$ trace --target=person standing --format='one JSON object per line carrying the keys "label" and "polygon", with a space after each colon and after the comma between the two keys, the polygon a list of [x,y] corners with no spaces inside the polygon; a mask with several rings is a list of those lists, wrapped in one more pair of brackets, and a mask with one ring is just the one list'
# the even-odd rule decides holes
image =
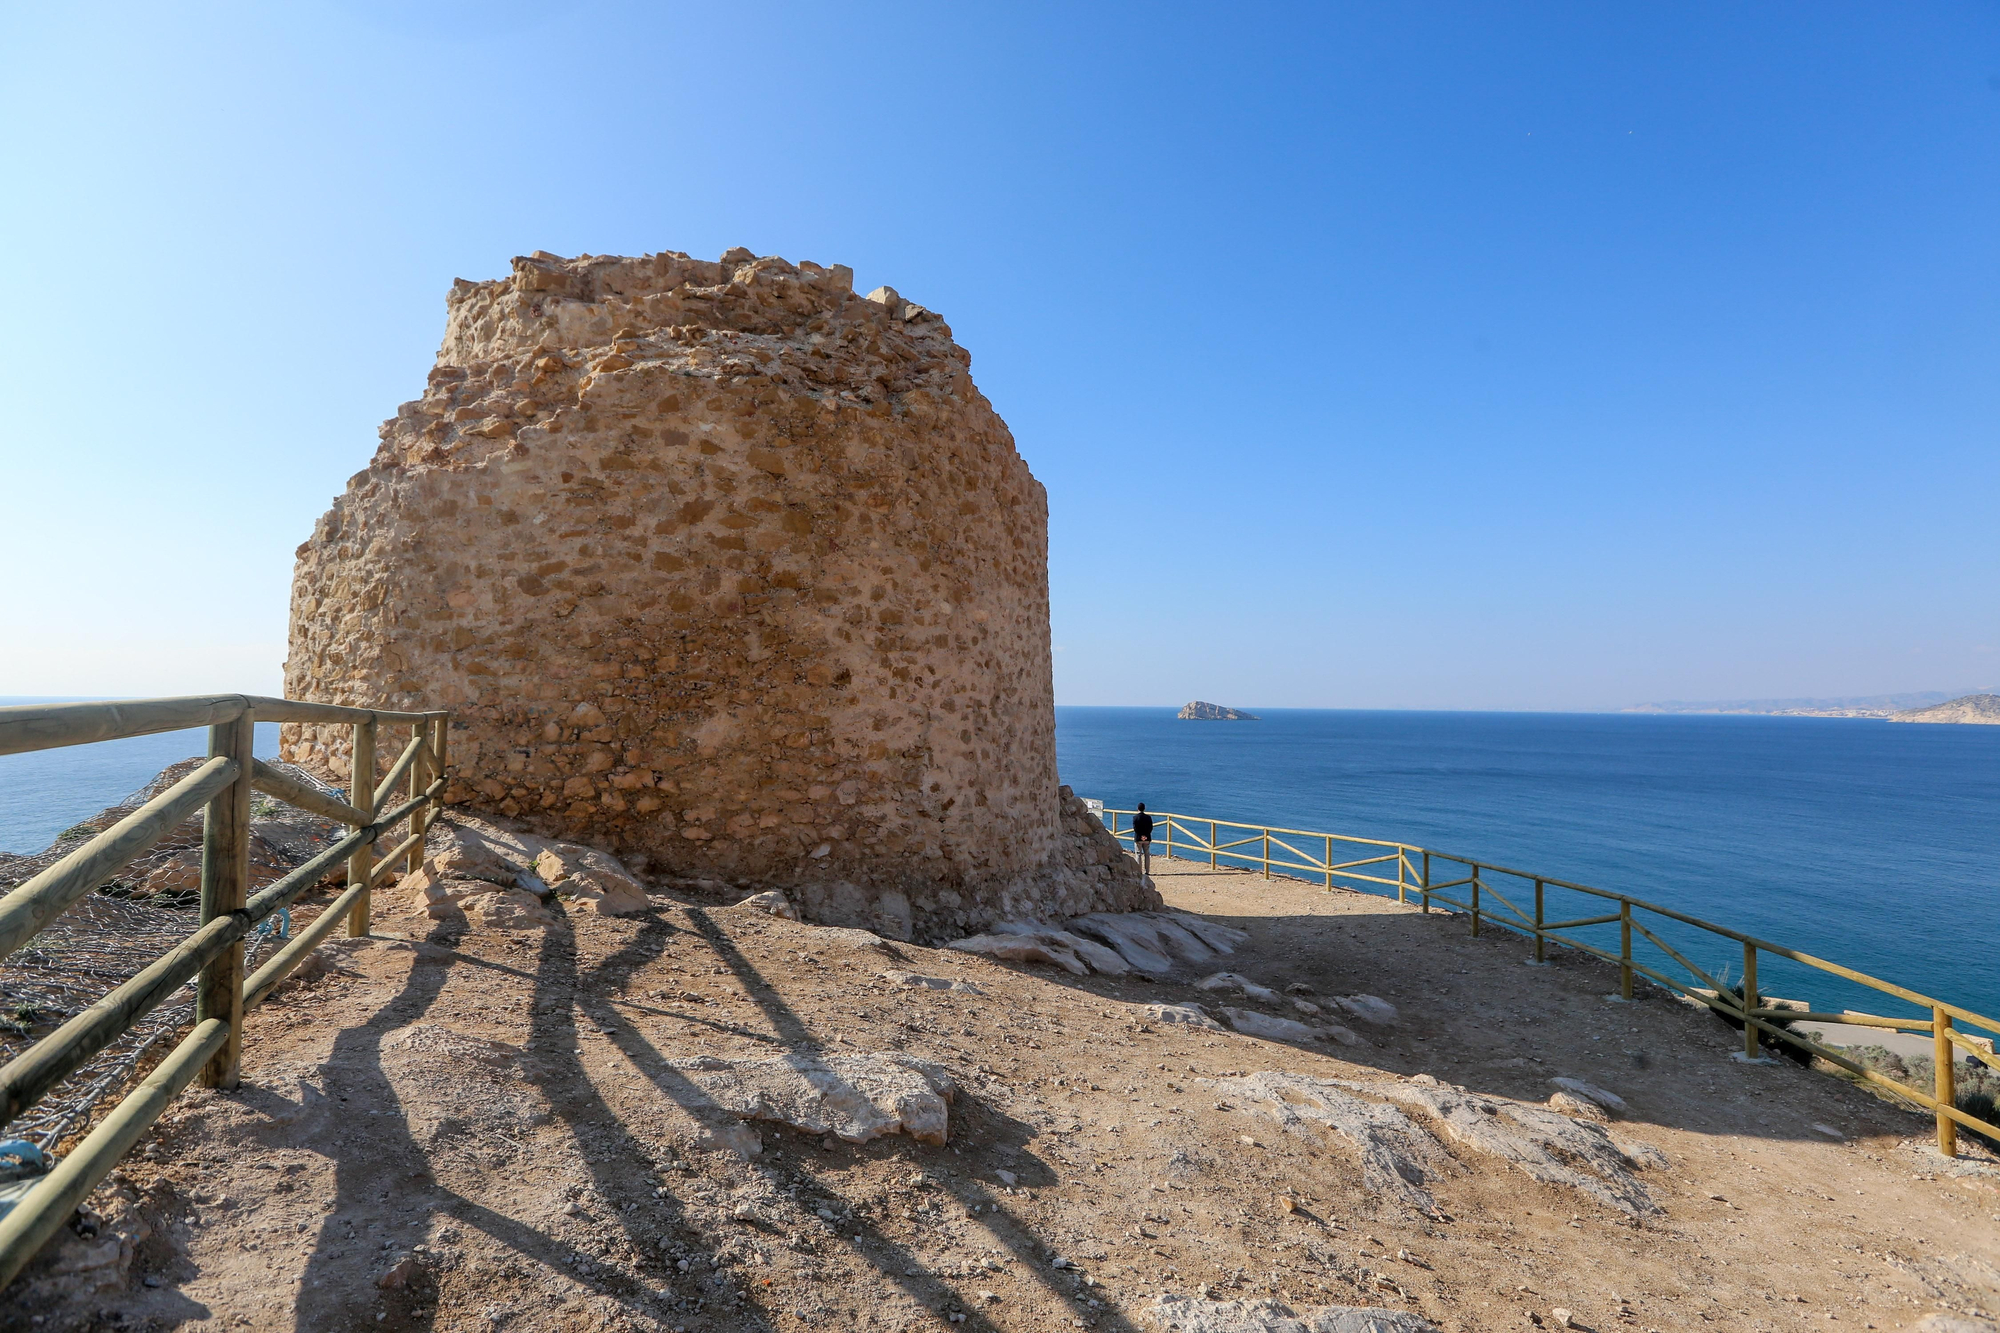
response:
{"label": "person standing", "polygon": [[1154,824],[1152,816],[1147,813],[1145,803],[1139,802],[1132,826],[1135,848],[1141,867],[1142,875],[1150,875],[1150,846]]}

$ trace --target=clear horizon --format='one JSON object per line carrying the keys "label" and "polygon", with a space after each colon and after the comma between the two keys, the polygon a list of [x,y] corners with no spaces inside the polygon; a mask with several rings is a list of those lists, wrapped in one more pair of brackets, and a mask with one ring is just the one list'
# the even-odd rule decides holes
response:
{"label": "clear horizon", "polygon": [[[1912,694],[2000,676],[2000,118],[2000,11],[1989,5],[1491,9],[1291,5],[950,11],[894,3],[846,9],[317,0],[287,7],[14,9],[0,23],[13,197],[0,231],[20,262],[0,359],[10,410],[0,447],[15,504],[0,535],[0,692],[68,696],[278,691],[293,549],[374,447],[376,425],[423,389],[452,279],[498,276],[514,254],[755,251],[853,266],[860,290],[886,282],[945,316],[1050,498],[1052,629],[1059,704],[1202,698],[1247,707],[1589,712],[1647,703]],[[584,63],[550,56],[588,32],[617,32]]]}

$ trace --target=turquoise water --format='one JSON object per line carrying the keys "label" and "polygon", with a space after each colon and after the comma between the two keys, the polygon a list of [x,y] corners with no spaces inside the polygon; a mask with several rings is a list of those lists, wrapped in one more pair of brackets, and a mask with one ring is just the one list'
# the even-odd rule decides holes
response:
{"label": "turquoise water", "polygon": [[[164,768],[180,760],[207,753],[207,732],[197,729],[0,757],[0,851],[31,855],[47,848],[61,831],[96,814],[143,787]],[[276,757],[278,726],[262,723],[256,729],[255,754],[262,759]],[[55,699],[0,696],[0,706],[61,702]]]}
{"label": "turquoise water", "polygon": [[[1633,895],[1873,974],[1995,1017],[2000,1007],[2000,727],[1890,724],[1873,720],[1702,716],[1260,710],[1258,723],[1179,722],[1171,709],[1058,707],[1057,738],[1061,777],[1081,794],[1127,810],[1142,799],[1153,809],[1403,841]],[[1896,1000],[1781,959],[1760,959],[1760,990],[1826,1007],[1909,1014]],[[1740,972],[1741,947],[1688,927],[1655,930],[1705,970]],[[1549,917],[1597,915],[1589,900],[1550,893]],[[1616,950],[1616,926],[1585,937]]]}

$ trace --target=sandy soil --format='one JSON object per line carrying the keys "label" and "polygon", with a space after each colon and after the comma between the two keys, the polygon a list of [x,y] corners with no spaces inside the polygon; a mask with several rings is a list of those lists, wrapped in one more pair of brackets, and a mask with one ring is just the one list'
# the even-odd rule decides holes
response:
{"label": "sandy soil", "polygon": [[[126,1289],[93,1298],[94,1315],[15,1309],[10,1327],[537,1330],[711,1329],[1142,1329],[1159,1292],[1411,1308],[1451,1331],[1533,1327],[1561,1306],[1588,1329],[1906,1328],[1931,1311],[2000,1312],[2000,1169],[1937,1157],[1925,1121],[1823,1073],[1731,1061],[1737,1034],[1669,997],[1608,1001],[1615,975],[1588,958],[1526,968],[1524,943],[1384,899],[1155,860],[1168,902],[1251,932],[1228,966],[1270,986],[1383,996],[1401,1011],[1394,1025],[1352,1024],[1365,1041],[1323,1050],[1146,1021],[1143,1005],[1216,999],[1187,985],[1087,977],[856,937],[660,893],[644,917],[568,916],[550,930],[502,931],[428,921],[393,889],[379,894],[376,938],[329,946],[325,973],[290,988],[252,1018],[239,1092],[190,1094],[121,1173],[155,1224]],[[1665,1215],[1638,1225],[1576,1193],[1457,1148],[1466,1170],[1432,1186],[1447,1221],[1410,1216],[1363,1189],[1356,1157],[1339,1143],[1295,1138],[1219,1097],[1206,1078],[1267,1069],[1356,1078],[1427,1073],[1477,1091],[1542,1102],[1559,1074],[1606,1086],[1631,1104],[1616,1132],[1667,1154],[1643,1179]],[[689,1114],[675,1056],[903,1050],[945,1064],[960,1084],[947,1147],[895,1136],[855,1147],[756,1122],[762,1150],[746,1158]],[[879,976],[891,967],[972,981],[984,992],[897,990]]]}

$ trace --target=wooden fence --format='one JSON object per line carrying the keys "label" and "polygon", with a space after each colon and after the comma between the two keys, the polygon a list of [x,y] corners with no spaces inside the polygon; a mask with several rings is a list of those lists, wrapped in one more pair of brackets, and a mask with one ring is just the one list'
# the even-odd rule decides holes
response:
{"label": "wooden fence", "polygon": [[[0,1217],[0,1288],[5,1286],[191,1081],[226,1090],[238,1082],[244,1017],[344,919],[352,937],[368,933],[371,889],[401,861],[412,871],[421,863],[425,829],[442,806],[449,714],[394,712],[235,695],[0,708],[0,756],[207,726],[209,758],[189,774],[0,899],[0,958],[6,958],[198,810],[204,812],[199,927],[185,940],[0,1068],[0,1128],[23,1114],[82,1065],[191,980],[197,984],[194,1028],[86,1137]],[[255,722],[352,724],[354,781],[343,801],[255,760],[252,748]],[[250,892],[250,826],[252,789],[353,829],[335,843],[252,896]],[[243,940],[258,926],[345,862],[347,887],[323,913],[246,978]],[[376,782],[379,731],[406,726],[409,742]],[[374,850],[384,834],[407,821],[407,835],[379,857]],[[386,809],[404,783],[405,799]]]}
{"label": "wooden fence", "polygon": [[[1410,844],[1152,811],[1154,847],[1163,855],[1206,856],[1210,866],[1300,872],[1334,886],[1395,893],[1400,902],[1416,896],[1427,913],[1436,902],[1468,914],[1473,936],[1490,924],[1533,938],[1536,962],[1544,961],[1549,941],[1617,964],[1622,998],[1631,1000],[1636,975],[1698,1001],[1744,1027],[1744,1057],[1758,1059],[1762,1036],[1789,1043],[1934,1113],[1939,1149],[1955,1157],[1959,1125],[2000,1141],[2000,1127],[1956,1107],[1955,1066],[1957,1051],[1999,1070],[1991,1038],[1972,1039],[1960,1027],[1966,1024],[2000,1036],[2000,1022],[1851,968],[1634,897]],[[1931,1013],[1927,1019],[1810,1011],[1769,1005],[1758,989],[1758,959],[1763,954],[1781,957],[1894,997]],[[1845,1054],[1789,1029],[1789,1025],[1811,1020],[1932,1035],[1934,1086],[1923,1090],[1864,1066]],[[1646,913],[1678,922],[1740,945],[1743,956],[1740,990],[1699,967],[1649,927]],[[1550,890],[1583,895],[1605,906],[1568,919],[1549,920],[1545,902]],[[1635,932],[1693,978],[1685,981],[1634,958]],[[1616,953],[1563,932],[1615,924],[1621,942]],[[1113,835],[1130,844],[1132,811],[1107,809],[1102,814]],[[1503,880],[1525,904],[1532,892],[1532,911],[1504,895],[1495,880]],[[1433,880],[1433,867],[1448,867],[1444,881]]]}

